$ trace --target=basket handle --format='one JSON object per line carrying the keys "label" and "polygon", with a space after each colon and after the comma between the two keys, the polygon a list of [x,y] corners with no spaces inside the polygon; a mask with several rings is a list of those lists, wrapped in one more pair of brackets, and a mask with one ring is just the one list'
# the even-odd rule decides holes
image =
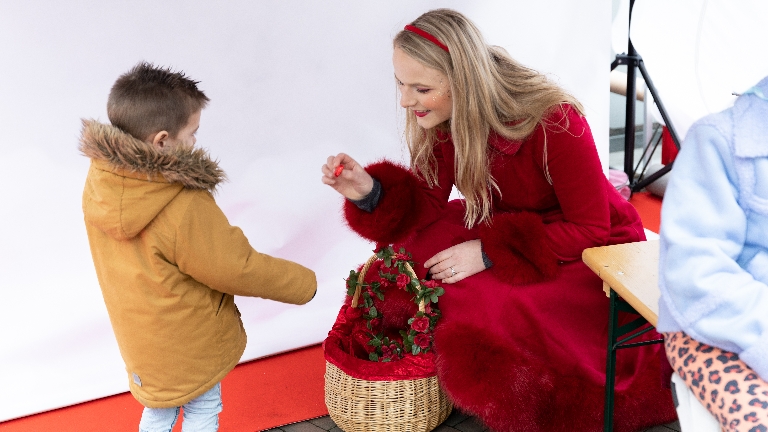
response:
{"label": "basket handle", "polygon": [[[366,261],[366,262],[360,272],[357,285],[354,294],[352,298],[351,307],[355,308],[358,307],[359,299],[361,292],[362,283],[364,282],[365,275],[370,267],[379,257],[375,254]],[[414,279],[418,280],[417,276],[412,268],[409,263],[405,262],[405,267],[408,274]],[[425,312],[425,304],[423,298],[419,303],[418,307],[420,312]]]}

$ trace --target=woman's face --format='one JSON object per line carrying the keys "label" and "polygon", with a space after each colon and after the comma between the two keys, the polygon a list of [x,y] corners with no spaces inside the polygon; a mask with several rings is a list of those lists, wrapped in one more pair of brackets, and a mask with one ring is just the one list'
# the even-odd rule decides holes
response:
{"label": "woman's face", "polygon": [[393,62],[396,81],[401,94],[400,104],[404,108],[411,110],[416,117],[418,124],[425,129],[433,128],[451,118],[452,112],[452,103],[449,84],[447,76],[440,71],[425,66],[408,55],[400,49],[396,47],[393,54]]}

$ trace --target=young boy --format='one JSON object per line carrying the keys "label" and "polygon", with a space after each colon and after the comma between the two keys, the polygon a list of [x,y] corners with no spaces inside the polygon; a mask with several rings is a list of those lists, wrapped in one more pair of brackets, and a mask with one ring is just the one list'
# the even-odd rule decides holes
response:
{"label": "young boy", "polygon": [[246,344],[246,336],[233,295],[254,296],[295,304],[310,302],[316,291],[315,273],[299,264],[255,252],[240,229],[230,225],[211,195],[226,175],[204,150],[194,147],[201,111],[209,100],[186,75],[141,62],[115,82],[108,99],[109,125],[84,119],[80,151],[92,160],[83,195],[83,208],[92,256],[110,319],[125,364],[131,393],[145,407],[140,424],[141,432],[169,431],[177,419],[180,407],[184,406],[184,431],[217,431],[221,401],[220,381],[239,361]]}

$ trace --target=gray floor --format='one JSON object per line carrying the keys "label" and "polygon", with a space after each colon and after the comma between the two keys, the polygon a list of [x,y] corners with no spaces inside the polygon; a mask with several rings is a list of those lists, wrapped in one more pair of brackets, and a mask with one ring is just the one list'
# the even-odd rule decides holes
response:
{"label": "gray floor", "polygon": [[[445,422],[437,427],[433,432],[479,432],[488,431],[477,419],[463,414],[455,409]],[[303,422],[272,429],[268,432],[322,432],[326,431],[335,432],[343,432],[336,425],[330,417],[326,416]],[[647,430],[644,432],[663,432],[680,431],[679,423],[675,422],[667,425],[659,426]]]}

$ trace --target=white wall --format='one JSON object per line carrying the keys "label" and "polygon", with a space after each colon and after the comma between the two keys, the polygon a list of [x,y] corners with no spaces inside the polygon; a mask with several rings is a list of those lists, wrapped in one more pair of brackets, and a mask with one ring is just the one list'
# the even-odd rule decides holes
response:
{"label": "white wall", "polygon": [[321,165],[327,156],[344,150],[365,163],[384,156],[405,160],[399,111],[391,66],[391,37],[418,14],[435,7],[452,7],[465,13],[479,25],[490,43],[503,46],[520,61],[551,75],[584,102],[602,159],[607,160],[611,0],[515,2],[502,0],[481,2],[388,0],[384,1],[165,1],[135,0],[116,2],[74,0],[65,2],[0,0],[0,138],[5,184],[0,209],[0,421],[125,391],[128,384],[91,263],[80,207],[81,192],[89,162],[76,151],[81,117],[92,117],[106,122],[106,96],[115,78],[141,60],[185,70],[213,100],[203,114],[198,142],[220,160],[230,179],[216,198],[232,223],[241,227],[258,250],[300,262],[318,272],[319,294],[309,305],[300,308],[257,299],[237,298],[250,340],[243,361],[320,342],[333,322],[345,292],[343,279],[351,268],[368,258],[372,246],[352,234],[340,219],[340,199],[319,181]]}

